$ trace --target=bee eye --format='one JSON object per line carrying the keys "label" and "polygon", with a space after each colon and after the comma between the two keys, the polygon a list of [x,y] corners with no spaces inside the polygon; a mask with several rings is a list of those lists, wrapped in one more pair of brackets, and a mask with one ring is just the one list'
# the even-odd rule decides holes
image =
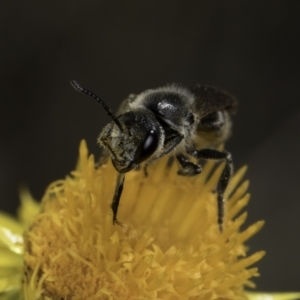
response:
{"label": "bee eye", "polygon": [[158,143],[158,138],[157,134],[155,130],[151,130],[149,134],[148,134],[140,148],[137,152],[136,155],[136,159],[135,159],[138,164],[142,162],[152,155],[155,151],[157,149]]}

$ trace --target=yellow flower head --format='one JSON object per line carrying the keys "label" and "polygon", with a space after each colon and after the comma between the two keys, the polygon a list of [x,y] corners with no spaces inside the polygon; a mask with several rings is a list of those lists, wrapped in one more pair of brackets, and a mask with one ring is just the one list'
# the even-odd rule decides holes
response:
{"label": "yellow flower head", "polygon": [[245,299],[244,288],[255,285],[248,279],[259,274],[257,268],[249,267],[264,255],[263,251],[247,256],[247,247],[243,244],[262,227],[263,222],[258,222],[243,231],[239,230],[246,218],[246,212],[236,217],[240,211],[249,201],[249,195],[245,193],[249,182],[239,183],[245,171],[244,167],[234,175],[227,190],[227,204],[224,231],[220,233],[217,222],[217,214],[216,195],[213,191],[222,169],[222,165],[214,171],[214,163],[207,163],[201,175],[190,178],[179,177],[176,173],[176,165],[169,165],[167,159],[162,159],[149,168],[149,177],[145,177],[142,171],[132,171],[127,174],[119,210],[118,218],[126,226],[113,225],[110,204],[114,192],[116,172],[110,163],[95,169],[94,156],[88,156],[86,144],[81,142],[78,168],[64,180],[56,181],[49,186],[42,200],[42,211],[36,218],[25,235],[24,295],[27,300],[40,299],[135,299]]}

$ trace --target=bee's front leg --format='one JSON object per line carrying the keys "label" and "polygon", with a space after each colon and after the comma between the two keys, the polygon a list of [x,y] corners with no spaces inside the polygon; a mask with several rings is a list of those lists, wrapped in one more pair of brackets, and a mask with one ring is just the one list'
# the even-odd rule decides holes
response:
{"label": "bee's front leg", "polygon": [[176,159],[177,159],[181,167],[182,168],[178,170],[177,174],[183,176],[194,176],[198,174],[202,171],[202,167],[200,165],[190,162],[187,157],[182,154],[178,154],[177,156],[176,154]]}
{"label": "bee's front leg", "polygon": [[221,161],[225,161],[225,166],[218,182],[216,191],[217,191],[218,214],[218,220],[219,228],[222,233],[223,229],[224,209],[224,194],[229,182],[233,172],[233,165],[232,161],[231,154],[225,151],[220,151],[213,149],[203,149],[199,150],[188,151],[190,155],[198,159]]}
{"label": "bee's front leg", "polygon": [[163,148],[163,149],[158,155],[154,157],[149,159],[145,164],[144,167],[144,172],[146,178],[148,175],[147,169],[150,164],[155,161],[171,152],[183,139],[183,135],[180,135],[182,134],[176,132],[175,134],[173,131],[173,135],[169,136],[165,141]]}
{"label": "bee's front leg", "polygon": [[118,173],[114,195],[113,200],[111,206],[113,213],[113,224],[117,224],[121,226],[122,228],[122,223],[118,221],[117,216],[118,209],[121,195],[122,195],[123,187],[124,185],[125,173]]}

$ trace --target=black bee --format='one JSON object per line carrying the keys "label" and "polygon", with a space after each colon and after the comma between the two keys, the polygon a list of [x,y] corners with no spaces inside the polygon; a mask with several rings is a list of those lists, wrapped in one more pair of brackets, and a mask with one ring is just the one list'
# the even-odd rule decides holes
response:
{"label": "black bee", "polygon": [[[200,160],[206,160],[225,161],[225,166],[216,188],[218,209],[218,222],[220,231],[222,231],[224,212],[224,194],[233,170],[232,158],[229,152],[216,150],[217,146],[226,141],[231,131],[231,114],[235,113],[237,106],[237,99],[225,91],[210,86],[197,84],[190,89],[179,86],[174,84],[160,88],[147,90],[138,95],[131,94],[122,103],[116,117],[105,103],[93,93],[82,87],[74,80],[70,82],[75,89],[92,97],[103,107],[112,120],[101,132],[98,141],[100,145],[108,150],[114,166],[118,173],[115,191],[111,207],[113,211],[113,223],[120,224],[117,218],[118,207],[123,188],[125,173],[144,163],[144,170],[147,175],[147,165],[168,154],[174,155],[179,163],[178,174],[184,176],[195,176],[201,172]],[[198,163],[193,163],[189,158],[195,158]]]}

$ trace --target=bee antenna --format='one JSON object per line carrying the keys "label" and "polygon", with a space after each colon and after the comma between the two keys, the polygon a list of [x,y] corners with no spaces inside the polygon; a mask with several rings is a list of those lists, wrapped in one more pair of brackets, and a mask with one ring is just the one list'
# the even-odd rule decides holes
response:
{"label": "bee antenna", "polygon": [[122,126],[120,122],[103,100],[102,100],[96,95],[92,92],[79,85],[79,83],[74,80],[71,80],[70,82],[74,89],[75,89],[80,92],[84,93],[93,98],[100,104],[111,118],[120,129],[121,131],[123,130]]}

